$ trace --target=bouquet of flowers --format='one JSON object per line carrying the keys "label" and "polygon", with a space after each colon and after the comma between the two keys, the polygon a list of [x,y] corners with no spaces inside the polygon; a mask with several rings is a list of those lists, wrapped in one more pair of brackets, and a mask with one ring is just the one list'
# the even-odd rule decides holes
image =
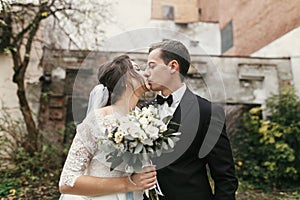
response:
{"label": "bouquet of flowers", "polygon": [[[151,164],[151,158],[160,156],[164,153],[170,152],[173,150],[176,143],[179,139],[180,132],[176,132],[175,130],[167,128],[167,125],[172,117],[171,115],[162,116],[157,107],[153,105],[149,105],[148,107],[144,107],[139,111],[135,110],[124,116],[113,119],[113,122],[110,122],[110,126],[105,129],[105,136],[100,139],[100,144],[105,146],[104,151],[107,152],[106,157],[107,162],[111,163],[110,169],[113,170],[123,162],[127,164],[127,168],[131,169],[131,173],[141,171],[143,166]],[[156,195],[149,190],[150,199],[158,199]],[[156,197],[150,198],[154,194]]]}

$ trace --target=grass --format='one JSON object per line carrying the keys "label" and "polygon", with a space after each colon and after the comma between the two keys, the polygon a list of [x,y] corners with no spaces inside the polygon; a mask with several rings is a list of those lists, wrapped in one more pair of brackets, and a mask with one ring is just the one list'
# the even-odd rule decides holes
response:
{"label": "grass", "polygon": [[[259,189],[255,189],[255,187],[243,181],[239,181],[239,185],[238,189],[236,193],[236,200],[300,200],[300,187],[297,187],[293,189],[279,190],[273,189],[275,190],[270,191],[266,191]],[[214,184],[209,172],[209,167],[208,170],[208,174],[210,182],[212,188],[214,188]]]}
{"label": "grass", "polygon": [[257,189],[254,189],[253,186],[246,184],[248,183],[243,182],[239,182],[239,187],[237,193],[237,200],[300,200],[300,188],[289,189],[283,190],[279,190],[275,189],[271,191],[265,191]]}

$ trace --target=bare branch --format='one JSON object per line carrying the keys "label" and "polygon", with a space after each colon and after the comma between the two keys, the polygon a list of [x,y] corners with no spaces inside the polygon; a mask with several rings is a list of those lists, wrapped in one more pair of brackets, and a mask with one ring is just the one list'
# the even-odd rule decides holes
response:
{"label": "bare branch", "polygon": [[14,6],[18,7],[22,7],[23,8],[24,7],[28,9],[37,8],[41,7],[40,6],[40,4],[28,3],[22,3],[15,2],[11,3],[11,6],[14,7]]}
{"label": "bare branch", "polygon": [[[37,150],[39,146],[38,139],[39,131],[34,120],[32,112],[26,97],[25,76],[30,60],[30,55],[34,47],[33,44],[36,41],[43,42],[36,37],[42,21],[47,18],[52,20],[52,18],[57,25],[56,30],[63,33],[61,39],[65,41],[69,40],[69,44],[79,49],[81,49],[85,44],[85,47],[92,46],[94,41],[93,37],[98,37],[101,32],[99,24],[107,14],[107,10],[105,10],[97,0],[89,0],[90,5],[86,4],[82,5],[83,0],[78,1],[64,0],[57,0],[37,1],[40,3],[18,3],[15,1],[11,3],[4,2],[7,0],[0,0],[2,8],[7,10],[11,17],[8,25],[9,31],[9,43],[8,48],[10,51],[12,56],[14,73],[13,80],[17,85],[17,95],[21,112],[26,126],[27,132],[23,139],[25,138],[27,143],[23,143],[21,144],[27,152],[31,153]],[[88,26],[95,27],[93,31],[90,31]],[[91,33],[88,37],[84,36],[86,32]],[[3,19],[0,23],[5,22]]]}
{"label": "bare branch", "polygon": [[[66,35],[69,39],[76,47],[80,49],[80,47],[72,38],[70,34],[71,33],[69,33],[58,23],[57,23],[59,27]],[[59,19],[56,15],[55,13],[53,16],[58,22],[59,20]]]}

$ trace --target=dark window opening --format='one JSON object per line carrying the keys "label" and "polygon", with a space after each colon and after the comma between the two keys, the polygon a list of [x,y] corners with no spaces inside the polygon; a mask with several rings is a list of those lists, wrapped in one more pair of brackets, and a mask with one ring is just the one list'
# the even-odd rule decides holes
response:
{"label": "dark window opening", "polygon": [[164,5],[163,8],[163,18],[166,19],[170,20],[174,20],[174,7],[172,6]]}
{"label": "dark window opening", "polygon": [[231,20],[221,31],[221,49],[222,54],[229,50],[229,49],[233,47],[234,43],[233,38],[234,40],[233,35],[233,24]]}

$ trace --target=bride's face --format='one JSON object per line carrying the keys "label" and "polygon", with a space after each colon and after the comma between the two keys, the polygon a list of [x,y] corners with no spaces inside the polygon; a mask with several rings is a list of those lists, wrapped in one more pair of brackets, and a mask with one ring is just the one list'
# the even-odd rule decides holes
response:
{"label": "bride's face", "polygon": [[[134,88],[138,89],[140,88],[145,92],[150,90],[150,87],[148,83],[146,78],[143,75],[144,72],[138,64],[133,61],[131,61],[134,69],[140,76],[140,79],[140,80],[139,80],[135,79],[136,80],[132,80],[134,87]],[[140,82],[141,79],[142,81],[143,79],[143,84],[141,84],[141,80]]]}

